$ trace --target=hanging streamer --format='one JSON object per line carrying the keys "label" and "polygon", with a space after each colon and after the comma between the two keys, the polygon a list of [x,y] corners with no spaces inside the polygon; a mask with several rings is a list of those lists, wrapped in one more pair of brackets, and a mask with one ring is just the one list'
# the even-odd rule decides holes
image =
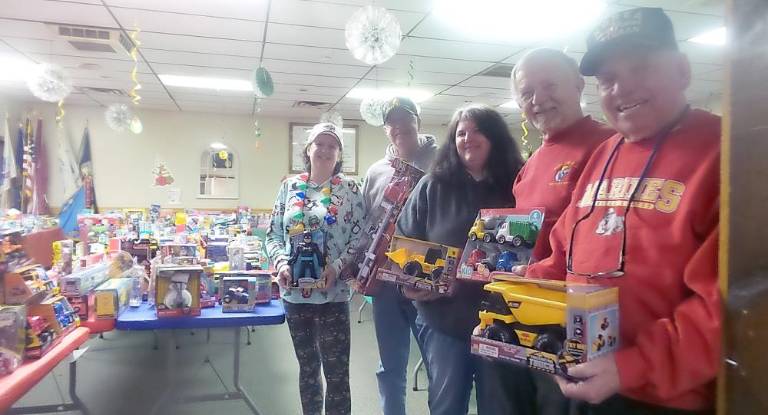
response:
{"label": "hanging streamer", "polygon": [[130,34],[130,38],[132,42],[133,47],[131,48],[130,55],[134,62],[134,66],[131,72],[131,79],[134,85],[129,92],[129,95],[133,104],[137,105],[142,98],[136,91],[142,88],[142,87],[137,78],[138,60],[138,48],[141,44],[137,38],[139,31],[138,27],[135,31]]}
{"label": "hanging streamer", "polygon": [[415,66],[412,57],[409,61],[408,80],[408,86],[410,87],[415,78]]}
{"label": "hanging streamer", "polygon": [[62,99],[58,101],[57,109],[56,120],[57,125],[61,125],[65,114],[65,112],[63,108],[64,99]]}
{"label": "hanging streamer", "polygon": [[528,142],[527,136],[529,135],[529,131],[527,127],[527,119],[524,118],[521,123],[521,127],[523,131],[523,134],[521,138],[522,145],[523,149],[522,156],[526,160],[532,155],[533,151],[529,141]]}

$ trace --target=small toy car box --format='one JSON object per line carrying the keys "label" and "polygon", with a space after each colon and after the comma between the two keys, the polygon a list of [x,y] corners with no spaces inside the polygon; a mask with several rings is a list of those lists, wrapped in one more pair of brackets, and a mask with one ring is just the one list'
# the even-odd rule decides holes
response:
{"label": "small toy car box", "polygon": [[117,278],[110,279],[94,289],[94,306],[96,318],[101,319],[116,319],[124,309],[128,306],[133,283],[132,278]]}
{"label": "small toy car box", "polygon": [[28,315],[33,316],[41,316],[46,319],[57,336],[62,336],[80,325],[80,319],[65,297],[61,296],[54,296],[46,299],[38,304],[28,305]]}
{"label": "small toy car box", "polygon": [[222,312],[250,312],[255,309],[256,277],[246,277],[238,276],[236,277],[223,277],[221,280]]}
{"label": "small toy car box", "polygon": [[0,377],[12,373],[21,363],[23,359],[25,343],[26,308],[23,306],[0,306]]}
{"label": "small toy car box", "polygon": [[394,236],[389,249],[385,254],[389,261],[377,270],[378,279],[417,289],[444,294],[448,292],[451,283],[455,276],[459,257],[462,249],[399,236]]}
{"label": "small toy car box", "polygon": [[381,282],[376,278],[377,270],[387,262],[386,253],[395,231],[395,225],[400,212],[413,189],[424,174],[422,170],[398,158],[391,161],[394,172],[383,193],[381,204],[373,207],[369,217],[379,219],[375,222],[365,222],[362,235],[359,243],[355,262],[357,266],[356,275],[351,274],[356,270],[342,270],[341,279],[347,279],[356,278],[362,288],[364,295],[375,295]]}
{"label": "small toy car box", "polygon": [[77,296],[84,295],[101,284],[108,279],[108,274],[109,264],[105,263],[101,263],[60,278],[59,283],[62,294],[68,296]]}
{"label": "small toy car box", "polygon": [[179,266],[175,265],[160,265],[157,269],[157,284],[155,301],[156,301],[157,314],[158,318],[171,317],[196,316],[201,315],[200,300],[200,288],[202,269],[200,265]]}
{"label": "small toy car box", "polygon": [[468,234],[468,240],[463,252],[457,276],[457,278],[487,282],[491,280],[491,273],[495,271],[511,272],[513,267],[519,265],[527,265],[531,258],[531,251],[535,243],[544,218],[544,210],[540,208],[528,209],[509,208],[511,209],[481,209]]}
{"label": "small toy car box", "polygon": [[512,274],[494,273],[494,281],[484,287],[489,293],[480,310],[480,335],[472,336],[471,349],[474,354],[524,365],[539,370],[568,377],[568,367],[617,350],[619,329],[618,288],[558,281],[522,278]]}
{"label": "small toy car box", "polygon": [[[272,298],[272,276],[269,271],[255,270],[251,270],[249,271],[232,271],[224,272],[219,275],[223,278],[253,278],[255,281],[255,289],[252,291],[248,291],[249,295],[253,298],[254,304],[260,304],[269,303]],[[227,292],[224,290],[220,290],[220,294],[222,299],[222,304]]]}

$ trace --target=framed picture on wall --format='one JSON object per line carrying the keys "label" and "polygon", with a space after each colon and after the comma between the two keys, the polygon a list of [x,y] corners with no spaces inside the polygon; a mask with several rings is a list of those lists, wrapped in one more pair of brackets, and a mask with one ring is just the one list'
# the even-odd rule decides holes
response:
{"label": "framed picture on wall", "polygon": [[[289,169],[292,174],[304,172],[303,152],[304,147],[310,131],[314,125],[309,123],[290,123],[289,163],[290,163]],[[343,137],[342,172],[347,175],[358,175],[358,126],[343,126]]]}

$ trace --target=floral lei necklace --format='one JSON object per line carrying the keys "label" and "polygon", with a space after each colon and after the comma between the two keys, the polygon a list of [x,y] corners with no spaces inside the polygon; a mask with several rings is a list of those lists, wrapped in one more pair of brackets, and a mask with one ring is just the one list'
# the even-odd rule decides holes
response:
{"label": "floral lei necklace", "polygon": [[[298,176],[301,181],[297,186],[298,191],[296,195],[298,199],[293,206],[299,210],[290,217],[294,223],[290,233],[294,234],[302,232],[306,229],[312,230],[312,224],[305,224],[306,215],[305,210],[307,203],[307,192],[309,188],[309,173],[303,173]],[[334,225],[337,221],[338,207],[332,203],[333,187],[339,185],[341,182],[339,175],[333,175],[330,180],[330,186],[321,189],[322,198],[318,201],[328,209],[324,219],[326,225]]]}

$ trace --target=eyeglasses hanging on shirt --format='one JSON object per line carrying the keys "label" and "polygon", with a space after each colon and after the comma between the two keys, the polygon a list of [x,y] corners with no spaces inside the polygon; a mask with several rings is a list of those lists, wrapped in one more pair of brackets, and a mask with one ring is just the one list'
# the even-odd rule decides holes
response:
{"label": "eyeglasses hanging on shirt", "polygon": [[617,268],[610,271],[588,272],[581,272],[573,270],[574,242],[578,225],[590,217],[596,209],[598,196],[608,170],[619,149],[627,139],[623,138],[614,146],[602,171],[596,187],[589,211],[574,223],[570,237],[567,255],[566,270],[568,274],[590,278],[612,278],[624,276],[625,270],[625,262],[627,238],[627,222],[631,208],[640,187],[647,175],[663,142],[667,139],[669,135],[680,123],[689,112],[691,106],[686,106],[679,116],[665,128],[656,135],[652,150],[641,172],[640,177],[627,202],[624,212],[624,222],[621,228],[622,236]]}

